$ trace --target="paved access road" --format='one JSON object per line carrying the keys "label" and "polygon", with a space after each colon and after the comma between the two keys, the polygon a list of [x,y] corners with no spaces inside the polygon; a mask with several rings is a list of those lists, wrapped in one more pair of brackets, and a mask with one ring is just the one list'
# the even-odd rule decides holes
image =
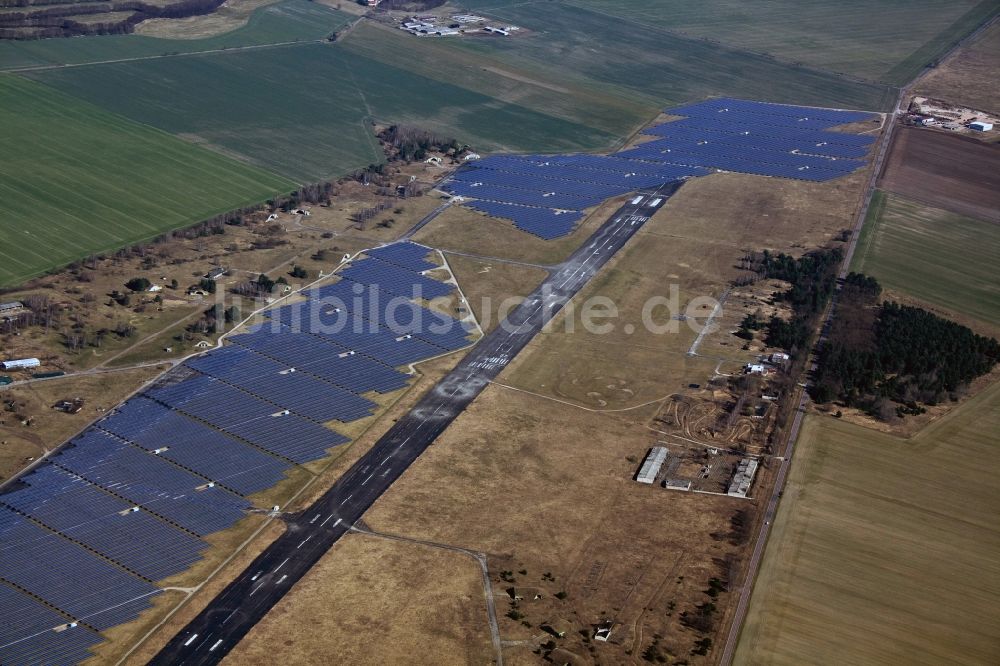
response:
{"label": "paved access road", "polygon": [[506,322],[479,341],[463,360],[385,433],[377,443],[310,508],[289,520],[286,533],[264,551],[236,580],[231,583],[154,658],[152,664],[217,664],[266,613],[303,576],[480,393],[499,374],[557,312],[591,280],[601,267],[623,246],[681,185],[681,180],[641,194],[622,207],[509,316]]}

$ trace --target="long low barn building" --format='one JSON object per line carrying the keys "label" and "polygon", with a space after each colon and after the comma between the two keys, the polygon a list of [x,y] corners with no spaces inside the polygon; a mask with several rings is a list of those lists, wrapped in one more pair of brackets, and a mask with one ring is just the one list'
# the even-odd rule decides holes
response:
{"label": "long low barn building", "polygon": [[16,359],[0,362],[0,369],[6,370],[23,369],[39,367],[41,362],[36,358],[26,358],[24,359]]}
{"label": "long low barn building", "polygon": [[636,477],[637,482],[648,484],[653,484],[668,454],[668,448],[658,446],[652,448],[648,454],[641,468]]}

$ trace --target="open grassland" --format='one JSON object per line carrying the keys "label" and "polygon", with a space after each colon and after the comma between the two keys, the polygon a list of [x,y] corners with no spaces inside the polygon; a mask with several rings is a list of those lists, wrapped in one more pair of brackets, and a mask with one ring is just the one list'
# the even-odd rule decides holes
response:
{"label": "open grassland", "polygon": [[921,301],[1000,326],[1000,279],[997,275],[997,267],[1000,263],[1000,225],[969,218],[925,205],[897,195],[877,191],[852,263],[852,270],[875,276],[886,288],[907,294]]}
{"label": "open grassland", "polygon": [[[1000,8],[997,0],[918,0],[904,4],[887,0],[854,0],[832,3],[821,0],[772,0],[750,3],[733,0],[709,0],[705,2],[665,4],[656,0],[564,0],[564,12],[574,7],[601,14],[609,25],[620,24],[634,30],[660,29],[674,35],[713,42],[759,54],[767,54],[787,63],[798,63],[876,81],[899,85],[907,82],[924,66]],[[472,0],[466,3],[482,11],[514,20],[539,9],[542,3],[487,0]]]}
{"label": "open grassland", "polygon": [[487,260],[474,259],[458,255],[446,255],[450,267],[467,300],[469,306],[484,330],[488,331],[497,327],[504,317],[546,278],[546,272],[541,269]]}
{"label": "open grassland", "polygon": [[91,253],[102,252],[150,238],[168,230],[189,225],[222,212],[259,201],[294,188],[292,182],[259,169],[239,163],[34,83],[5,75],[0,77],[0,143],[5,147],[0,169],[0,193],[6,210],[0,223],[0,286],[13,284]]}
{"label": "open grassland", "polygon": [[300,181],[312,181],[341,174],[383,159],[372,135],[371,121],[411,124],[472,144],[479,150],[563,151],[612,142],[611,134],[460,87],[413,74],[405,69],[362,57],[334,45],[306,44],[300,46],[180,58],[168,58],[33,72],[32,77],[144,123],[203,142]]}
{"label": "open grassland", "polygon": [[920,80],[914,92],[980,110],[1000,113],[1000,87],[996,83],[996,73],[1000,67],[1000,23],[995,23],[970,43],[959,50]]}
{"label": "open grassland", "polygon": [[518,229],[511,222],[487,216],[464,206],[451,206],[415,235],[413,240],[446,251],[459,252],[488,257],[493,257],[544,265],[553,265],[563,261],[622,205],[626,198],[620,197],[608,201],[598,207],[570,234],[562,238],[546,241]]}
{"label": "open grassland", "polygon": [[778,102],[882,110],[890,106],[896,95],[888,85],[853,81],[836,74],[798,66],[766,56],[669,32],[652,25],[620,20],[604,12],[559,2],[514,4],[489,12],[533,31],[510,39],[472,39],[447,42],[453,49],[490,55],[499,62],[542,73],[559,80],[589,80],[611,94],[660,105],[685,103],[713,95],[727,95]]}
{"label": "open grassland", "polygon": [[323,665],[331,663],[372,664],[400,663],[489,664],[492,656],[482,578],[478,564],[469,556],[421,545],[353,534],[343,537],[237,646],[222,663],[243,666],[269,665],[279,662],[300,665]]}
{"label": "open grassland", "polygon": [[[720,328],[703,336],[696,357],[688,353],[712,310],[712,299],[719,299],[740,274],[739,261],[747,250],[773,249],[797,254],[829,243],[842,229],[847,228],[865,176],[861,173],[829,183],[818,184],[734,174],[719,174],[689,181],[656,214],[618,256],[580,295],[574,316],[559,316],[548,331],[530,344],[537,351],[530,362],[515,361],[508,375],[510,384],[593,408],[619,409],[639,405],[685,389],[689,383],[705,383],[720,364],[732,371],[751,359],[751,353],[741,350],[742,342],[731,335],[745,313],[736,302],[726,304],[715,324]],[[613,325],[609,331],[588,331],[582,322],[583,304],[597,298],[608,299],[620,315],[597,323]],[[649,320],[656,327],[676,326],[672,331],[646,327],[642,311],[648,307]],[[655,306],[655,299],[665,299],[663,305]]]}
{"label": "open grassland", "polygon": [[[196,26],[184,36],[179,34],[169,38],[141,34],[96,36],[73,38],[17,41],[0,41],[0,70],[78,64],[201,52],[262,45],[321,40],[345,25],[352,19],[350,15],[308,0],[285,0],[279,3],[257,9],[246,20],[246,25],[214,36],[192,38],[206,29]],[[198,18],[202,23],[214,15],[178,20],[168,19],[173,23],[191,22]]]}
{"label": "open grassland", "polygon": [[[726,498],[676,493],[632,482],[636,463],[654,441],[645,424],[653,409],[618,414],[592,412],[494,386],[483,393],[364,517],[371,528],[468,548],[489,554],[502,638],[508,642],[504,660],[516,664],[539,663],[530,651],[552,637],[539,627],[546,622],[566,621],[568,632],[557,644],[599,663],[634,663],[626,654],[640,654],[656,632],[666,636],[661,645],[674,655],[687,657],[696,634],[680,625],[679,614],[708,598],[702,593],[710,577],[728,575],[719,568],[733,548],[726,540],[711,539],[711,533],[727,531],[729,517],[739,504]],[[537,589],[544,599],[520,604],[526,625],[503,616],[510,608],[505,591],[513,585]],[[620,622],[612,643],[599,645],[591,656],[579,632],[592,633],[594,624],[609,616]],[[497,574],[505,568],[513,573],[513,582],[498,581]],[[707,663],[704,657],[691,657],[691,664]],[[721,611],[728,595],[715,600]]]}
{"label": "open grassland", "polygon": [[808,416],[796,452],[796,459],[775,523],[736,656],[735,664],[872,663],[940,664],[944,663],[993,664],[1000,645],[1000,625],[992,621],[1000,612],[1000,529],[995,518],[1000,510],[1000,467],[995,453],[1000,442],[1000,385],[995,385],[907,441],[826,417]]}

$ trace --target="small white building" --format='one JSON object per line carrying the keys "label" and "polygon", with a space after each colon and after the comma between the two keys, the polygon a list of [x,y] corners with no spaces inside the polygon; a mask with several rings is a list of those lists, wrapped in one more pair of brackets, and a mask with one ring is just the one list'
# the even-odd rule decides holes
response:
{"label": "small white building", "polygon": [[779,364],[784,363],[790,360],[790,356],[788,354],[781,352],[775,352],[769,355],[769,361],[773,364]]}
{"label": "small white building", "polygon": [[757,364],[753,363],[745,365],[745,372],[748,374],[764,374],[766,369],[763,364]]}
{"label": "small white building", "polygon": [[40,361],[36,358],[26,358],[24,359],[16,359],[0,362],[0,369],[9,370],[35,368],[40,366]]}
{"label": "small white building", "polygon": [[969,128],[975,131],[985,132],[993,129],[994,125],[991,123],[984,121],[975,121],[969,124]]}

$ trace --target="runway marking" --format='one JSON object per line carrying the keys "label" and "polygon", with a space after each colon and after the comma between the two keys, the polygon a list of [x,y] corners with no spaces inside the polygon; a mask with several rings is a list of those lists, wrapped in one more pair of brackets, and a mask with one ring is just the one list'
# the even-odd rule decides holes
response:
{"label": "runway marking", "polygon": [[253,594],[257,592],[262,586],[263,588],[264,583],[262,581],[257,587],[252,590],[249,596],[253,596]]}
{"label": "runway marking", "polygon": [[310,521],[309,523],[310,525],[314,524],[316,520],[320,517],[320,514],[316,514]]}
{"label": "runway marking", "polygon": [[256,581],[260,576],[263,572],[259,571],[251,578],[251,582]]}
{"label": "runway marking", "polygon": [[393,454],[389,454],[382,462],[381,465],[384,465],[391,459],[392,455]]}
{"label": "runway marking", "polygon": [[334,514],[330,514],[321,524],[320,527],[325,526],[326,523],[332,518]]}
{"label": "runway marking", "polygon": [[374,475],[374,473],[370,474],[369,475],[361,484],[363,487]]}
{"label": "runway marking", "polygon": [[291,558],[286,558],[282,563],[278,565],[278,566],[274,571],[273,573],[277,573],[289,560]]}
{"label": "runway marking", "polygon": [[210,652],[213,651],[223,643],[223,639],[218,639],[209,649]]}
{"label": "runway marking", "polygon": [[185,647],[190,646],[198,636],[199,634],[195,633],[182,645]]}
{"label": "runway marking", "polygon": [[222,625],[223,625],[234,615],[237,611],[238,610],[234,610],[223,620]]}
{"label": "runway marking", "polygon": [[311,535],[310,535],[300,542],[296,548],[297,549],[301,548],[305,543],[311,539]]}
{"label": "runway marking", "polygon": [[[349,500],[350,500],[353,495],[353,493],[350,493],[345,499],[340,502],[340,506],[341,506]],[[329,519],[328,517],[327,521]]]}
{"label": "runway marking", "polygon": [[277,585],[282,583],[283,581],[287,579],[288,576],[287,575],[283,575],[275,584]]}

